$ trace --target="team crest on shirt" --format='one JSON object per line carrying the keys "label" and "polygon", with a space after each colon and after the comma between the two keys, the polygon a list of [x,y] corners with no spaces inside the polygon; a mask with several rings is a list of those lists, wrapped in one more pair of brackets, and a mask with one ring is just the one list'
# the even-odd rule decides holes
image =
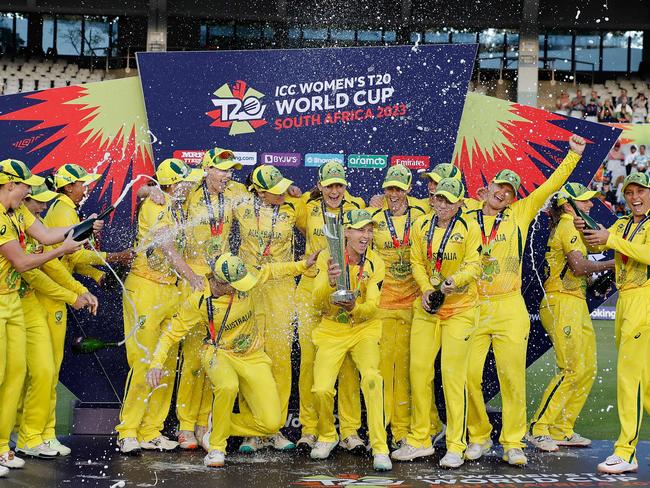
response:
{"label": "team crest on shirt", "polygon": [[565,326],[563,329],[563,331],[566,337],[569,337],[571,334],[571,326]]}
{"label": "team crest on shirt", "polygon": [[451,242],[461,243],[464,239],[463,235],[459,232],[455,232],[450,238]]}
{"label": "team crest on shirt", "polygon": [[386,230],[387,226],[386,222],[384,221],[380,221],[378,224],[378,229],[381,230]]}
{"label": "team crest on shirt", "polygon": [[146,321],[147,316],[145,315],[140,315],[137,320],[137,323],[139,327],[142,327]]}
{"label": "team crest on shirt", "polygon": [[319,206],[313,206],[311,212],[311,216],[316,216],[320,213],[320,209],[321,210]]}
{"label": "team crest on shirt", "polygon": [[285,212],[280,212],[278,215],[278,220],[281,222],[283,222],[287,221],[289,217],[287,213]]}
{"label": "team crest on shirt", "polygon": [[252,210],[250,208],[246,208],[244,212],[243,217],[245,219],[251,218],[253,214]]}
{"label": "team crest on shirt", "polygon": [[55,316],[56,323],[57,322],[61,322],[63,316],[63,312],[61,311],[56,311],[54,316]]}

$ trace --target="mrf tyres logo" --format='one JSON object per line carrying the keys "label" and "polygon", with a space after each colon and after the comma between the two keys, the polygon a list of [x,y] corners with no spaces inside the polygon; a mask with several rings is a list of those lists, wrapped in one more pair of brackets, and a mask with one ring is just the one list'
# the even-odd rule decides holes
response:
{"label": "mrf tyres logo", "polygon": [[267,105],[262,103],[262,99],[265,95],[251,87],[244,81],[238,80],[230,86],[226,83],[219,87],[214,93],[215,97],[211,100],[216,109],[206,114],[214,120],[210,125],[223,128],[229,128],[229,135],[252,133],[258,128],[268,123],[263,117]]}

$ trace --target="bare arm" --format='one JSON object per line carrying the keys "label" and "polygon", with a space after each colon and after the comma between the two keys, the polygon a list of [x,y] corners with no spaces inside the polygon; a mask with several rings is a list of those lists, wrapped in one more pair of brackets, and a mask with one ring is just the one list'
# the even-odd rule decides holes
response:
{"label": "bare arm", "polygon": [[17,272],[22,273],[38,267],[52,259],[58,258],[66,254],[73,252],[83,246],[86,241],[78,242],[73,240],[70,233],[63,243],[57,248],[42,253],[30,254],[25,253],[17,240],[10,241],[0,246],[0,251],[12,265]]}
{"label": "bare arm", "polygon": [[576,277],[585,276],[595,273],[614,269],[614,260],[598,261],[592,261],[586,258],[578,251],[572,251],[566,255],[567,261],[571,270]]}

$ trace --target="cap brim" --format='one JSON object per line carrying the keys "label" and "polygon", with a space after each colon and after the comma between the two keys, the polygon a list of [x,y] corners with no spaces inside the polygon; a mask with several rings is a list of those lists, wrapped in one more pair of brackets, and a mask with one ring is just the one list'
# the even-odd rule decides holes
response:
{"label": "cap brim", "polygon": [[599,195],[599,191],[590,190],[577,197],[574,197],[574,200],[581,201],[586,201],[591,199]]}
{"label": "cap brim", "polygon": [[237,281],[231,282],[230,285],[234,288],[239,291],[246,292],[252,289],[256,285],[259,280],[258,276],[254,275],[250,272],[246,272],[248,273],[241,279]]}
{"label": "cap brim", "polygon": [[640,182],[636,181],[630,181],[623,185],[623,186],[621,190],[623,193],[627,186],[633,184],[646,188],[650,188],[650,184],[646,185]]}
{"label": "cap brim", "polygon": [[498,179],[493,179],[492,181],[493,183],[502,184],[506,184],[512,187],[516,196],[518,192],[518,188],[515,188],[512,182],[506,180]]}
{"label": "cap brim", "polygon": [[29,195],[29,198],[44,203],[51,201],[59,197],[60,195],[61,194],[48,190],[45,191],[35,195]]}
{"label": "cap brim", "polygon": [[372,224],[374,228],[377,224],[378,223],[370,219],[365,219],[363,220],[358,222],[354,224],[348,224],[343,227],[348,228],[349,228],[357,230],[361,229],[367,225]]}
{"label": "cap brim", "polygon": [[100,179],[101,178],[101,174],[90,173],[78,179],[77,181],[81,181],[87,185],[96,181]]}
{"label": "cap brim", "polygon": [[183,178],[183,181],[193,182],[197,182],[201,180],[202,179],[204,175],[204,171],[203,170],[198,168],[193,168],[195,169],[191,169],[187,177]]}
{"label": "cap brim", "polygon": [[244,166],[242,164],[236,161],[232,160],[226,160],[218,163],[209,162],[202,164],[204,168],[212,167],[223,171],[227,171],[231,169],[241,170]]}
{"label": "cap brim", "polygon": [[436,173],[430,172],[424,172],[426,173],[421,173],[420,176],[423,179],[429,179],[437,183],[439,183],[442,178],[441,176]]}
{"label": "cap brim", "polygon": [[326,187],[331,185],[334,184],[341,184],[347,186],[348,184],[346,180],[342,178],[334,177],[335,178],[330,178],[323,180],[319,182],[321,185]]}
{"label": "cap brim", "polygon": [[45,183],[45,179],[44,178],[37,175],[33,175],[26,179],[20,179],[18,180],[30,186],[39,186]]}
{"label": "cap brim", "polygon": [[443,196],[451,203],[456,203],[462,199],[463,197],[456,196],[449,192],[442,190],[441,191],[437,191],[433,194],[436,196]]}
{"label": "cap brim", "polygon": [[270,193],[277,195],[281,195],[287,192],[288,188],[292,185],[293,181],[286,178],[284,178],[275,185],[267,190]]}
{"label": "cap brim", "polygon": [[409,189],[411,185],[408,185],[402,182],[396,181],[390,180],[392,181],[386,181],[382,184],[382,188],[384,188],[395,187],[405,191]]}

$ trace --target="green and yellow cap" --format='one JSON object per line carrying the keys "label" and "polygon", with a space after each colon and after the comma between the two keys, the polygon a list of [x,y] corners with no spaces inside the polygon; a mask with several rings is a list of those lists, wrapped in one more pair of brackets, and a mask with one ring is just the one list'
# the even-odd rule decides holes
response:
{"label": "green and yellow cap", "polygon": [[363,209],[354,209],[345,213],[343,217],[343,226],[346,228],[350,228],[359,230],[369,224],[373,224],[374,227],[376,224],[376,222],[372,220],[372,216],[367,210]]}
{"label": "green and yellow cap", "polygon": [[426,172],[421,174],[421,178],[425,179],[428,178],[437,183],[439,183],[442,179],[447,178],[454,178],[460,180],[462,179],[462,175],[460,170],[457,167],[450,163],[442,163],[435,166],[430,172]]}
{"label": "green and yellow cap", "polygon": [[390,167],[387,172],[381,188],[396,187],[406,191],[411,187],[412,179],[412,174],[410,170],[403,165],[397,163],[397,165]]}
{"label": "green and yellow cap", "polygon": [[228,252],[220,255],[214,265],[213,273],[217,279],[228,283],[234,288],[239,291],[246,292],[252,289],[257,283],[259,278],[249,272],[241,258]]}
{"label": "green and yellow cap", "polygon": [[318,173],[319,183],[323,186],[328,186],[334,184],[341,184],[347,186],[347,182],[344,168],[342,164],[337,161],[331,160],[319,167]]}
{"label": "green and yellow cap", "polygon": [[460,180],[452,177],[444,178],[439,181],[435,191],[434,195],[439,196],[437,195],[444,196],[450,203],[455,203],[464,198],[465,191],[464,186]]}
{"label": "green and yellow cap", "polygon": [[213,167],[225,171],[233,169],[242,170],[242,164],[235,161],[235,155],[233,151],[217,147],[215,147],[205,152],[202,162],[202,167],[204,168]]}
{"label": "green and yellow cap", "polygon": [[515,197],[518,192],[521,184],[521,179],[519,175],[515,172],[509,169],[503,169],[496,174],[492,181],[492,182],[500,184],[507,184],[513,187],[515,195]]}
{"label": "green and yellow cap", "polygon": [[599,192],[593,190],[589,190],[587,187],[580,183],[572,182],[567,182],[557,194],[557,205],[560,206],[567,202],[570,199],[580,201],[587,201],[597,196]]}
{"label": "green and yellow cap", "polygon": [[257,189],[277,195],[281,195],[285,193],[291,185],[293,181],[283,177],[282,173],[275,167],[271,165],[261,165],[254,169],[251,176],[251,181]]}
{"label": "green and yellow cap", "polygon": [[636,184],[643,187],[650,188],[650,176],[645,173],[636,172],[638,173],[633,173],[629,175],[624,179],[623,184],[622,191],[624,191],[626,187],[630,184]]}
{"label": "green and yellow cap", "polygon": [[87,185],[98,180],[101,176],[101,174],[93,173],[88,173],[82,166],[75,164],[63,164],[56,172],[54,176],[55,187],[58,189],[70,184],[80,181]]}
{"label": "green and yellow cap", "polygon": [[42,177],[32,174],[28,167],[21,161],[13,159],[6,159],[0,162],[0,184],[4,184],[10,182],[20,182],[32,186],[36,186],[44,184],[45,180]]}
{"label": "green and yellow cap", "polygon": [[32,186],[31,191],[29,198],[40,202],[45,203],[49,202],[59,197],[60,194],[50,190],[49,189],[46,184],[36,186]]}
{"label": "green and yellow cap", "polygon": [[156,170],[156,178],[159,184],[163,186],[171,185],[183,181],[196,182],[200,181],[203,175],[203,170],[196,168],[190,168],[183,160],[175,158],[169,158],[162,161]]}

